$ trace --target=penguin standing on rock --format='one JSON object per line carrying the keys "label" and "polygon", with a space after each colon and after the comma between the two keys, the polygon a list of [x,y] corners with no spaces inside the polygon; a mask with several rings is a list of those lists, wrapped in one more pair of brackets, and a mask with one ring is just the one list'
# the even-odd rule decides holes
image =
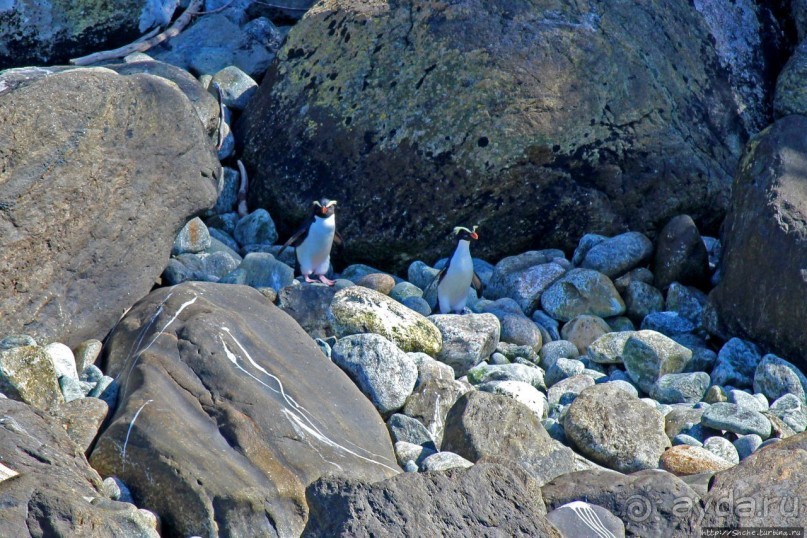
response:
{"label": "penguin standing on rock", "polygon": [[482,282],[474,270],[472,258],[470,252],[470,242],[478,239],[477,226],[473,226],[473,230],[463,227],[455,227],[453,232],[457,238],[457,246],[445,266],[438,274],[436,278],[438,303],[440,312],[444,314],[452,312],[461,314],[466,305],[469,287],[473,286],[480,296],[482,291]]}
{"label": "penguin standing on rock", "polygon": [[296,255],[301,274],[305,277],[305,282],[312,283],[318,282],[310,278],[311,273],[317,275],[319,281],[331,287],[336,283],[325,276],[330,266],[330,253],[333,243],[342,244],[343,240],[336,230],[335,219],[335,211],[336,201],[324,198],[320,200],[312,202],[312,214],[299,230],[286,241],[279,252],[278,256],[290,245],[296,246]]}

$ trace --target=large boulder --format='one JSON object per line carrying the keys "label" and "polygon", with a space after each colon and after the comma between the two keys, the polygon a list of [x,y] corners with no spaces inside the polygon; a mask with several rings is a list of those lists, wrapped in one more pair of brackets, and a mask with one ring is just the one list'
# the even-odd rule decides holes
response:
{"label": "large boulder", "polygon": [[159,514],[168,535],[298,536],[306,522],[305,487],[325,474],[373,482],[399,473],[387,429],[372,405],[339,368],[324,357],[317,346],[293,320],[250,287],[194,282],[157,290],[132,308],[110,337],[105,348],[105,370],[119,380],[120,394],[117,411],[92,452],[91,461],[101,474],[121,476],[136,500]]}
{"label": "large boulder", "polygon": [[711,295],[725,329],[731,334],[751,340],[790,360],[803,370],[807,364],[807,334],[804,330],[804,321],[807,317],[807,302],[802,300],[807,291],[803,260],[807,259],[807,197],[804,162],[807,157],[807,116],[791,115],[778,120],[750,143],[739,168],[732,190],[732,203],[723,228],[723,249],[722,279]]}
{"label": "large boulder", "polygon": [[329,536],[486,536],[541,537],[552,538],[561,536],[547,520],[539,484],[517,468],[488,463],[444,472],[405,474],[375,485],[340,480],[324,479],[315,483],[307,492],[307,499],[311,508],[311,518],[302,536],[314,538]]}
{"label": "large boulder", "polygon": [[350,200],[350,211],[341,222],[345,235],[355,238],[347,244],[346,254],[400,269],[412,257],[438,259],[449,246],[440,241],[457,222],[477,224],[497,241],[480,241],[474,253],[493,259],[544,245],[572,249],[580,236],[589,231],[613,235],[626,228],[649,232],[684,210],[702,224],[715,226],[727,204],[728,187],[745,135],[730,88],[704,20],[686,1],[657,0],[649,4],[542,0],[505,4],[472,0],[436,3],[334,0],[315,5],[293,29],[236,130],[244,142],[244,159],[251,170],[250,204],[277,215],[286,234],[306,215],[310,201],[327,191],[333,198]]}
{"label": "large boulder", "polygon": [[2,458],[0,465],[0,490],[3,499],[0,505],[0,536],[57,536],[158,538],[154,520],[130,504],[112,501],[104,493],[101,477],[88,463],[83,454],[83,449],[75,445],[59,422],[22,403],[0,398],[0,451]]}
{"label": "large boulder", "polygon": [[0,3],[0,69],[26,65],[65,63],[70,58],[127,44],[153,26],[163,26],[169,23],[177,4],[177,0],[117,0],[113,2],[82,3],[78,2],[30,0],[13,1]]}
{"label": "large boulder", "polygon": [[80,69],[54,73],[33,69],[23,72],[12,70],[0,76],[0,231],[0,334],[24,332],[43,342],[59,341],[73,347],[90,338],[103,338],[127,308],[148,293],[168,262],[175,235],[190,217],[215,203],[217,176],[221,168],[193,106],[172,81],[148,75],[121,76],[105,69]]}

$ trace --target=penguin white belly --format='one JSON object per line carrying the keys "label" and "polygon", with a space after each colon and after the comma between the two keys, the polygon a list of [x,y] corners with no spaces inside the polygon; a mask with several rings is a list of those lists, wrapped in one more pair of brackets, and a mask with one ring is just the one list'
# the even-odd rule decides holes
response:
{"label": "penguin white belly", "polygon": [[313,273],[319,275],[327,273],[330,263],[330,253],[335,233],[335,216],[333,215],[325,219],[319,218],[315,218],[304,241],[297,247],[296,252],[302,275],[307,275]]}
{"label": "penguin white belly", "polygon": [[473,274],[473,263],[470,255],[466,256],[459,256],[455,255],[452,259],[446,272],[442,280],[438,286],[438,297],[441,313],[457,312],[461,312],[464,308],[467,302],[468,292],[471,285]]}

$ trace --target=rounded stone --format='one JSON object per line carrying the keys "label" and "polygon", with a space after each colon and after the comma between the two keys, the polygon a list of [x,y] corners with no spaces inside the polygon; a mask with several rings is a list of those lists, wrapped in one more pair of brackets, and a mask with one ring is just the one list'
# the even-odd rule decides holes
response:
{"label": "rounded stone", "polygon": [[360,278],[356,283],[356,284],[376,291],[385,295],[389,295],[395,285],[395,281],[392,276],[384,273],[371,273]]}
{"label": "rounded stone", "polygon": [[610,279],[601,273],[588,269],[573,269],[557,280],[541,295],[541,308],[554,318],[563,321],[568,321],[581,314],[588,314],[598,316],[602,318],[621,315],[625,312],[625,305]]}
{"label": "rounded stone", "polygon": [[605,334],[611,332],[611,327],[600,317],[589,315],[579,315],[569,321],[562,327],[561,334],[562,338],[573,343],[577,348],[581,355],[586,353],[589,345]]}
{"label": "rounded stone", "polygon": [[678,476],[685,476],[708,472],[718,472],[731,468],[732,464],[728,462],[704,448],[683,444],[672,447],[664,452],[660,459],[659,463],[660,468]]}

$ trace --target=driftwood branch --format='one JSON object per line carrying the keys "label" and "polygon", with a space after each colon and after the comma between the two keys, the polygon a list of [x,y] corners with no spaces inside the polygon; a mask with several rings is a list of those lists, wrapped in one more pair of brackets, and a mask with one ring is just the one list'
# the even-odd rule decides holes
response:
{"label": "driftwood branch", "polygon": [[199,10],[202,5],[203,0],[191,0],[190,4],[181,16],[177,18],[173,25],[164,32],[147,39],[142,39],[125,46],[112,50],[99,52],[82,57],[69,60],[70,64],[81,66],[93,64],[105,60],[121,58],[135,52],[143,52],[171,38],[176,36],[189,24],[194,16],[198,14]]}
{"label": "driftwood branch", "polygon": [[243,218],[248,214],[247,201],[246,202],[248,185],[248,179],[246,170],[240,158],[237,162],[240,174],[240,186],[237,197],[238,203],[238,215]]}

